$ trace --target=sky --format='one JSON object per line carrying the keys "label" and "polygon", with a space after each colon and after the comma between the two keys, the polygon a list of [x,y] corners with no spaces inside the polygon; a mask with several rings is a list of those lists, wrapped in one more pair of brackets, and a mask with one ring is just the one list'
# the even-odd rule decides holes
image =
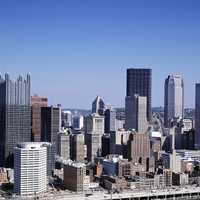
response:
{"label": "sky", "polygon": [[179,74],[183,75],[185,87],[185,107],[194,107],[194,99],[195,83],[200,81],[200,0],[170,0],[164,1],[156,0],[54,0],[0,0],[0,74],[7,72],[14,78],[19,74],[31,73],[31,93],[48,97],[50,105],[61,103],[64,108],[91,108],[91,104],[96,95],[102,96],[107,104],[115,106],[124,106],[126,87],[126,68],[139,67],[151,68],[153,75],[152,96],[153,106],[163,106],[164,98],[164,80],[170,74]]}

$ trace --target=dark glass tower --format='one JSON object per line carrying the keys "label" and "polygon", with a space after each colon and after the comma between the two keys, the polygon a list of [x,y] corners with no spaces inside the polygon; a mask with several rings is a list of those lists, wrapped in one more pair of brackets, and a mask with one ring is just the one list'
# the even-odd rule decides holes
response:
{"label": "dark glass tower", "polygon": [[127,81],[126,96],[132,96],[136,95],[143,96],[147,97],[147,117],[148,121],[151,121],[152,112],[151,108],[152,100],[152,71],[151,69],[135,68],[129,68],[131,69],[127,69]]}
{"label": "dark glass tower", "polygon": [[0,165],[5,166],[12,167],[13,163],[13,156],[14,148],[18,143],[25,142],[31,142],[31,117],[30,94],[30,75],[27,75],[27,79],[23,79],[20,75],[16,81],[11,80],[8,74],[6,74],[4,79],[0,77],[0,139],[1,137],[0,144]]}
{"label": "dark glass tower", "polygon": [[198,83],[196,84],[195,93],[195,149],[196,149],[200,150],[200,83]]}

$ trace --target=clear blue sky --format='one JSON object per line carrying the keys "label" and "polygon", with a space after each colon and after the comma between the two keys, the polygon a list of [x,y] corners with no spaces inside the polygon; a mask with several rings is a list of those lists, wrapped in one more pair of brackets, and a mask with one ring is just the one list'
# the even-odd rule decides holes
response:
{"label": "clear blue sky", "polygon": [[140,0],[136,1],[132,0],[53,0],[1,0],[0,5],[0,73],[9,72],[14,78],[19,74],[30,72],[32,79],[32,93],[48,97],[50,104],[62,103],[63,107],[84,108],[90,108],[91,102],[97,94],[101,95],[107,102],[115,106],[124,106],[126,80],[126,68],[133,67],[150,67],[153,71],[153,106],[163,105],[163,88],[164,80],[169,73],[183,74],[185,84],[185,106],[194,106],[194,84],[200,80],[200,0]]}

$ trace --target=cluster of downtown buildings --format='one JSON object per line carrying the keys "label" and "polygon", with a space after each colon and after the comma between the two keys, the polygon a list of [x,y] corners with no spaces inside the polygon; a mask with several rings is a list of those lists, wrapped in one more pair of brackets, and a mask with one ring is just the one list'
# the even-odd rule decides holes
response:
{"label": "cluster of downtown buildings", "polygon": [[[48,190],[48,184],[59,186],[69,190],[78,192],[89,191],[93,188],[103,188],[110,191],[128,189],[136,190],[159,189],[168,187],[193,184],[199,184],[200,169],[200,84],[196,84],[196,97],[195,118],[184,118],[184,83],[182,77],[178,75],[169,75],[165,81],[164,113],[152,113],[152,69],[129,68],[127,72],[127,82],[125,102],[125,109],[116,109],[111,106],[107,106],[102,98],[97,96],[93,102],[91,112],[86,115],[63,110],[60,105],[54,106],[49,106],[47,97],[31,96],[31,87],[30,74],[25,79],[21,76],[15,81],[11,80],[7,73],[4,78],[0,77],[0,163],[1,167],[0,174],[0,183],[10,182],[14,183],[14,193],[23,196],[40,195]],[[12,179],[12,169],[14,169],[14,174]]]}

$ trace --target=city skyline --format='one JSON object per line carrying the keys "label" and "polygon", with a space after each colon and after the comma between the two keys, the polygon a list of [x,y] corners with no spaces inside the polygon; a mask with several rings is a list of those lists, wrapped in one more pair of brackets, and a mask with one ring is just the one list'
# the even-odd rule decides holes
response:
{"label": "city skyline", "polygon": [[[128,1],[125,3],[118,1],[108,1],[94,2],[90,1],[83,3],[61,1],[58,3],[54,1],[28,2],[22,0],[17,2],[13,1],[12,4],[5,2],[0,2],[0,42],[1,46],[0,53],[0,69],[1,75],[8,71],[12,77],[30,72],[32,80],[32,95],[36,93],[40,96],[45,96],[49,98],[49,103],[54,104],[61,103],[63,107],[70,108],[91,108],[91,103],[95,96],[99,95],[104,98],[106,102],[118,107],[124,106],[125,89],[126,81],[126,69],[135,67],[152,69],[152,106],[163,106],[164,102],[164,80],[170,74],[179,74],[183,76],[185,87],[185,107],[194,107],[195,103],[195,83],[200,81],[199,75],[200,69],[198,65],[199,61],[198,53],[200,49],[199,44],[199,36],[200,30],[197,25],[198,23],[200,3],[197,0],[192,2],[179,0],[175,1],[160,2],[156,0],[150,2],[140,1]],[[103,81],[98,81],[99,77],[102,77]]]}

